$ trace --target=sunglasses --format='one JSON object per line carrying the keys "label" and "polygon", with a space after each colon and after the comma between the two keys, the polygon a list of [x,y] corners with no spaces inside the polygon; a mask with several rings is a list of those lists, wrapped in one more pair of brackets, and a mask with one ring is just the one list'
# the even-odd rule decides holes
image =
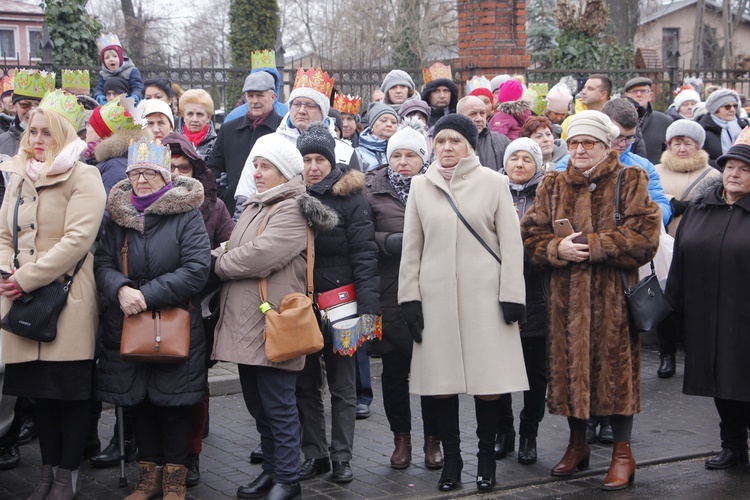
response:
{"label": "sunglasses", "polygon": [[738,108],[738,104],[725,104],[727,105],[723,105],[722,108],[727,111],[729,111],[733,109],[737,109]]}
{"label": "sunglasses", "polygon": [[171,171],[175,173],[175,170],[179,170],[180,173],[185,174],[190,173],[193,167],[191,165],[183,166],[178,166],[172,165],[171,167]]}
{"label": "sunglasses", "polygon": [[579,145],[583,147],[586,150],[592,150],[596,145],[602,141],[592,140],[585,140],[581,141],[573,140],[568,140],[567,142],[568,150],[572,151],[577,150]]}

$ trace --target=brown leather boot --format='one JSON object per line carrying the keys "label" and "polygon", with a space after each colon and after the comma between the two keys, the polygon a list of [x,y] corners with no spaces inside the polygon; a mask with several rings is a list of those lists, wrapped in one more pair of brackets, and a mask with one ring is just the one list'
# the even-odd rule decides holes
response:
{"label": "brown leather boot", "polygon": [[186,493],[186,482],[187,468],[185,465],[171,464],[166,464],[164,467],[163,480],[162,484],[164,493],[163,500],[184,500]]}
{"label": "brown leather boot", "polygon": [[425,467],[428,469],[441,469],[444,463],[440,441],[436,436],[424,435],[424,443]]}
{"label": "brown leather boot", "polygon": [[631,451],[630,442],[615,442],[613,448],[612,458],[608,473],[601,489],[609,491],[625,489],[634,483],[634,475],[636,464]]}
{"label": "brown leather boot", "polygon": [[585,430],[579,431],[571,431],[568,447],[561,461],[552,468],[551,472],[552,476],[568,476],[573,474],[576,469],[584,469],[589,467],[590,447],[586,441]]}
{"label": "brown leather boot", "polygon": [[411,437],[409,433],[396,433],[394,436],[395,449],[390,459],[391,468],[396,469],[406,469],[410,464],[412,456],[412,450]]}
{"label": "brown leather boot", "polygon": [[133,493],[132,493],[123,500],[148,500],[162,495],[162,484],[163,468],[152,462],[139,462],[138,465],[141,475]]}

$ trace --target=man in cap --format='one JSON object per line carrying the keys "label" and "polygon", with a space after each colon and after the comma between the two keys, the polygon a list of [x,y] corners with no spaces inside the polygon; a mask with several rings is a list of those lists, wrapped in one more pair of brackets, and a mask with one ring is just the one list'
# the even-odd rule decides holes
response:
{"label": "man in cap", "polygon": [[244,82],[243,91],[247,100],[247,112],[240,118],[224,124],[220,129],[213,149],[206,161],[208,166],[213,172],[219,184],[219,195],[231,214],[235,210],[235,193],[244,165],[251,150],[258,138],[274,132],[281,122],[281,118],[274,109],[276,98],[276,84],[272,75],[264,71],[259,71],[250,74]]}
{"label": "man in cap", "polygon": [[482,165],[496,171],[500,171],[503,166],[503,159],[506,148],[511,141],[504,135],[490,131],[487,125],[487,114],[486,107],[483,101],[474,95],[470,95],[465,97],[458,101],[457,108],[457,113],[466,116],[471,119],[478,131],[477,147],[475,152],[479,158]]}
{"label": "man in cap", "polygon": [[[276,69],[277,68],[265,67],[253,69],[249,75],[260,72],[264,72],[270,74],[274,79],[275,84],[274,89],[276,93],[276,96],[274,100],[274,108],[277,114],[282,117],[288,112],[288,106],[285,104],[279,101],[281,95],[282,77]],[[223,125],[233,120],[240,118],[247,113],[248,108],[248,104],[244,103],[236,107],[225,116],[223,123]]]}
{"label": "man in cap", "polygon": [[635,101],[640,108],[638,112],[639,117],[638,127],[645,141],[646,156],[651,163],[658,164],[661,160],[661,155],[665,147],[666,130],[673,121],[667,114],[654,110],[651,103],[653,96],[651,79],[644,77],[636,77],[627,81],[624,88],[624,95]]}

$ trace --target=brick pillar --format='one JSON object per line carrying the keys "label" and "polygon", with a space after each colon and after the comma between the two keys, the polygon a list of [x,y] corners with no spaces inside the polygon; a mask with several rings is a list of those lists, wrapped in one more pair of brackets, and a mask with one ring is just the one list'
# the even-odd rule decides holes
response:
{"label": "brick pillar", "polygon": [[459,56],[456,60],[456,68],[461,70],[461,84],[472,76],[484,74],[489,79],[498,74],[524,73],[530,64],[530,58],[526,51],[526,2],[522,0],[493,1],[481,0],[457,0],[458,18],[458,40]]}

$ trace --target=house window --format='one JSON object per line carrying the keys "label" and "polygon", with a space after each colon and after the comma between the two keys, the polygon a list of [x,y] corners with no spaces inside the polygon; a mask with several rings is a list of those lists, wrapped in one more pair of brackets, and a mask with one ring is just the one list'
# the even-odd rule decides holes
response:
{"label": "house window", "polygon": [[36,60],[41,59],[41,48],[40,48],[42,36],[42,30],[35,28],[27,28],[28,38],[28,42],[29,56],[30,60]]}
{"label": "house window", "polygon": [[0,27],[0,57],[5,58],[16,58],[16,52],[17,48],[16,39],[16,29],[9,27]]}

